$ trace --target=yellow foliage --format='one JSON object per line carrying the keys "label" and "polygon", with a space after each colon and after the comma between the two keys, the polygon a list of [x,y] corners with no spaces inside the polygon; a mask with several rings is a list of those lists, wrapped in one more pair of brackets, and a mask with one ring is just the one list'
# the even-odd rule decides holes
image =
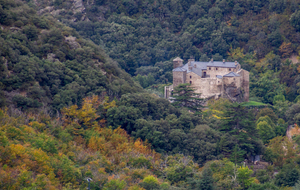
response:
{"label": "yellow foliage", "polygon": [[35,134],[35,132],[33,128],[26,125],[23,125],[22,127],[25,133],[26,132],[28,134]]}
{"label": "yellow foliage", "polygon": [[19,144],[11,144],[10,147],[11,153],[13,157],[18,156],[22,157],[22,155],[24,155],[26,150],[25,147]]}
{"label": "yellow foliage", "polygon": [[105,169],[106,168],[100,168],[99,167],[98,172],[102,174],[106,174]]}
{"label": "yellow foliage", "polygon": [[118,107],[116,105],[116,101],[114,100],[111,102],[107,102],[109,101],[109,97],[105,97],[103,105],[105,107],[103,108],[107,110],[114,107]]}
{"label": "yellow foliage", "polygon": [[245,56],[244,52],[243,54],[244,49],[239,47],[235,49],[233,49],[231,48],[229,53],[228,51],[228,55],[234,59],[236,60],[241,59],[243,59]]}
{"label": "yellow foliage", "polygon": [[105,139],[101,137],[92,137],[89,141],[88,147],[93,150],[98,151],[102,151],[106,149],[105,143],[106,143]]}
{"label": "yellow foliage", "polygon": [[36,121],[32,121],[34,122],[30,122],[29,125],[30,126],[37,129],[42,131],[43,130],[45,129],[45,124],[44,123],[40,123]]}

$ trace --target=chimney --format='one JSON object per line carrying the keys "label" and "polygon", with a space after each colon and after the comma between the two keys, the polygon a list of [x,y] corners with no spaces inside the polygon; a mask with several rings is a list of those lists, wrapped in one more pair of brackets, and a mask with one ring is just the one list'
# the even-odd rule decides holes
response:
{"label": "chimney", "polygon": [[223,64],[225,64],[225,59],[223,59]]}
{"label": "chimney", "polygon": [[213,62],[213,58],[211,58],[211,62]]}
{"label": "chimney", "polygon": [[197,66],[198,65],[194,64],[194,68],[197,68]]}
{"label": "chimney", "polygon": [[235,65],[239,64],[237,62],[237,61],[235,61]]}

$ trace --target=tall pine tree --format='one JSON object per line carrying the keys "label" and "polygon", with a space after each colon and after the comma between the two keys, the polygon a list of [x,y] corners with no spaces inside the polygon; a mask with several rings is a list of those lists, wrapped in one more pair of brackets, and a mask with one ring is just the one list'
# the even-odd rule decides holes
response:
{"label": "tall pine tree", "polygon": [[195,113],[200,113],[203,106],[204,100],[201,98],[199,93],[195,93],[195,89],[191,86],[191,84],[186,83],[184,84],[179,84],[178,86],[174,88],[173,95],[173,105],[176,107],[185,107],[194,112]]}

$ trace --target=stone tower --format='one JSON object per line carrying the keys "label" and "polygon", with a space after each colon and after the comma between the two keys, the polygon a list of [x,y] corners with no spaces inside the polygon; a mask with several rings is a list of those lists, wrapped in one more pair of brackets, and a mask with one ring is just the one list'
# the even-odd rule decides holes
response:
{"label": "stone tower", "polygon": [[177,68],[178,67],[182,67],[183,65],[183,60],[180,58],[178,57],[174,59],[173,62],[173,69]]}

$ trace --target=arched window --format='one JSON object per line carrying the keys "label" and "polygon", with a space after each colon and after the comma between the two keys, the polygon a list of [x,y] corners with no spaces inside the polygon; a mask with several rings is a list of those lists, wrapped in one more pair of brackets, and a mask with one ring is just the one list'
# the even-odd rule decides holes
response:
{"label": "arched window", "polygon": [[192,77],[193,76],[190,76],[190,80]]}
{"label": "arched window", "polygon": [[192,84],[192,81],[190,81],[190,84]]}

